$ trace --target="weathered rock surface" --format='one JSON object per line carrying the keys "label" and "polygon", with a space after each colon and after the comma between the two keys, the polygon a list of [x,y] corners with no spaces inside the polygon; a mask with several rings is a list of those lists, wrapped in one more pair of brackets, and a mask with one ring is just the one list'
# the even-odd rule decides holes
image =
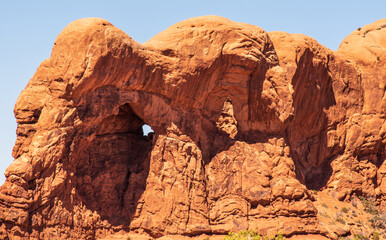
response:
{"label": "weathered rock surface", "polygon": [[[0,239],[99,239],[117,233],[127,237],[130,232],[153,238],[168,235],[196,236],[201,234],[220,235],[244,229],[253,229],[267,236],[280,232],[287,236],[304,235],[336,238],[340,233],[321,224],[315,204],[316,197],[312,190],[322,191],[338,200],[347,201],[357,196],[373,197],[381,210],[386,211],[386,123],[386,18],[354,32],[345,39],[337,52],[327,49],[308,36],[278,32],[267,33],[258,27],[212,16],[189,19],[174,25],[141,45],[105,20],[94,18],[77,20],[66,27],[55,41],[51,57],[43,62],[18,98],[15,108],[18,135],[13,152],[14,160],[5,173],[7,180],[0,189]],[[143,136],[142,127],[148,123],[155,132],[151,137]]]}

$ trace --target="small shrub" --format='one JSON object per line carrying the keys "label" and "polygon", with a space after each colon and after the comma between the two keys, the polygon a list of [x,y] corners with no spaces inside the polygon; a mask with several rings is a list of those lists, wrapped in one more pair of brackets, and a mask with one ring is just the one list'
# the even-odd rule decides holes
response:
{"label": "small shrub", "polygon": [[266,237],[268,236],[263,237],[258,233],[257,233],[252,230],[244,230],[246,231],[241,231],[237,233],[231,232],[229,232],[227,236],[223,239],[226,240],[285,240],[286,238],[280,233],[273,237]]}
{"label": "small shrub", "polygon": [[257,233],[256,233],[252,230],[253,231],[244,230],[246,231],[241,231],[237,233],[231,232],[228,233],[228,236],[225,237],[224,240],[262,240],[261,235]]}
{"label": "small shrub", "polygon": [[374,199],[372,198],[367,199],[363,197],[360,197],[360,201],[361,200],[366,212],[367,212],[373,215],[379,215],[379,213],[377,209],[374,204]]}
{"label": "small shrub", "polygon": [[338,222],[342,224],[346,224],[345,220],[342,218],[338,217],[336,220],[336,222]]}
{"label": "small shrub", "polygon": [[275,240],[285,240],[286,238],[280,233],[276,235],[274,239]]}
{"label": "small shrub", "polygon": [[377,232],[373,232],[372,237],[373,235],[373,240],[380,240],[380,234]]}
{"label": "small shrub", "polygon": [[362,234],[354,234],[354,240],[367,240],[370,239]]}
{"label": "small shrub", "polygon": [[348,213],[348,208],[344,207],[341,209],[343,213]]}
{"label": "small shrub", "polygon": [[357,28],[358,31],[362,30],[361,29],[361,27]]}
{"label": "small shrub", "polygon": [[322,203],[322,207],[327,208],[328,208],[328,205],[326,203]]}
{"label": "small shrub", "polygon": [[386,229],[386,214],[381,214],[383,215],[375,215],[368,221],[370,222],[372,227],[374,228],[381,229]]}
{"label": "small shrub", "polygon": [[377,61],[380,61],[380,57],[378,55],[377,57]]}

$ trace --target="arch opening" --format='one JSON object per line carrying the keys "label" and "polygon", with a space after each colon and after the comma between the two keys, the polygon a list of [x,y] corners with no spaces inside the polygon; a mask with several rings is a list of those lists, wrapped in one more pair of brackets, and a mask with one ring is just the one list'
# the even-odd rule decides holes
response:
{"label": "arch opening", "polygon": [[[72,155],[76,177],[76,188],[79,195],[79,199],[88,209],[98,212],[102,220],[106,220],[111,224],[117,226],[129,226],[137,210],[137,205],[140,198],[146,187],[146,181],[149,169],[150,155],[152,147],[152,141],[149,141],[149,135],[152,131],[151,127],[148,125],[134,112],[129,104],[124,104],[119,107],[119,112],[113,115],[107,116],[95,126],[90,126],[93,130],[88,131],[89,137],[82,136],[76,138],[74,145],[74,151]],[[144,135],[142,127],[146,125],[147,138]]]}
{"label": "arch opening", "polygon": [[149,137],[150,135],[154,134],[154,131],[151,126],[147,124],[143,124],[142,126],[143,136]]}

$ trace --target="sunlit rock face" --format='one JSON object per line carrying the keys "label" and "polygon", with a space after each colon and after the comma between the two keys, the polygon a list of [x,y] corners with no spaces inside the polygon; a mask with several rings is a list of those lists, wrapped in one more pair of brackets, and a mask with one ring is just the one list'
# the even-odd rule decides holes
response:
{"label": "sunlit rock face", "polygon": [[[214,16],[187,19],[170,27],[143,44],[139,44],[106,20],[95,18],[80,19],[68,25],[56,39],[51,56],[41,64],[19,97],[14,110],[18,125],[16,142],[13,151],[14,161],[5,172],[6,181],[0,189],[0,239],[98,239],[117,232],[124,233],[133,232],[152,238],[168,235],[196,236],[202,234],[225,234],[230,231],[253,229],[265,235],[271,235],[280,232],[287,236],[298,234],[314,234],[328,236],[333,234],[318,221],[313,190],[323,191],[341,201],[348,201],[355,196],[374,197],[381,210],[386,210],[385,116],[386,108],[386,19],[381,20],[355,31],[344,40],[336,53],[307,36],[280,32],[268,33],[258,27]],[[149,124],[155,133],[143,135],[143,124]]]}

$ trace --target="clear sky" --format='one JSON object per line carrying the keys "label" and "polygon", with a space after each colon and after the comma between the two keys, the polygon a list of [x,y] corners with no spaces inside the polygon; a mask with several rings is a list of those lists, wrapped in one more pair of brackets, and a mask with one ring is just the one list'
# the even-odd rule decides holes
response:
{"label": "clear sky", "polygon": [[48,1],[36,0],[32,1],[10,0],[1,0],[0,5],[0,92],[1,113],[0,124],[0,185],[5,181],[3,173],[12,160],[11,153],[16,137],[16,122],[12,111],[18,95],[25,86],[43,60],[49,57],[55,38],[67,24],[76,19],[87,17],[102,17],[124,31],[138,42],[143,43],[159,32],[178,22],[191,17],[209,15],[219,15],[235,21],[256,25],[267,31],[283,31],[291,33],[301,33],[312,37],[322,44],[336,51],[342,39],[357,28],[386,17],[386,0],[342,0],[304,1],[272,0],[256,1],[201,0],[189,1],[185,0],[163,1],[139,0],[135,1],[99,0],[84,0]]}

